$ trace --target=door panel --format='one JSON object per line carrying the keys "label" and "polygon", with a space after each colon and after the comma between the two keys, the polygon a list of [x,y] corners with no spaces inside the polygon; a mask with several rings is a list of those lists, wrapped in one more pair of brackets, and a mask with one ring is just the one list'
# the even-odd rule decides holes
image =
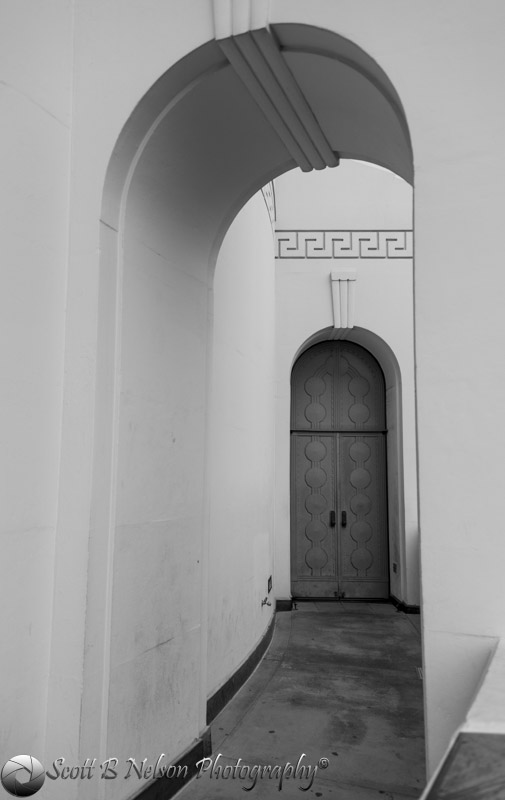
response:
{"label": "door panel", "polygon": [[384,380],[379,365],[367,351],[355,344],[343,342],[325,342],[310,349],[300,357],[293,370],[292,395],[292,500],[291,507],[292,529],[291,552],[292,591],[293,597],[322,597],[387,598],[389,594],[385,426],[385,401]]}
{"label": "door panel", "polygon": [[293,584],[298,596],[304,596],[313,589],[313,585],[319,586],[320,596],[327,595],[332,596],[337,587],[335,539],[330,523],[330,513],[334,508],[334,478],[336,462],[335,441],[333,436],[314,436],[302,434],[293,437],[293,464],[295,489],[292,493],[292,515],[295,521],[296,530],[291,551]]}
{"label": "door panel", "polygon": [[336,341],[322,343],[311,348],[301,355],[293,368],[292,383],[292,430],[351,431],[367,430],[372,431],[385,430],[385,399],[384,380],[381,369],[375,359],[363,348],[353,343]]}
{"label": "door panel", "polygon": [[[339,441],[339,466],[337,480],[337,489],[339,510],[338,557],[339,589],[348,597],[388,598],[389,594],[387,531],[384,434],[380,433],[375,435],[357,436],[337,434]],[[342,525],[342,513],[346,514],[346,526]]]}

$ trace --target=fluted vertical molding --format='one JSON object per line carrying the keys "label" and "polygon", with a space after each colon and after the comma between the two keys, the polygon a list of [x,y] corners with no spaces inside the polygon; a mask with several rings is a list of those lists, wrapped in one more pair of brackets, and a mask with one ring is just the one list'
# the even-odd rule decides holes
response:
{"label": "fluted vertical molding", "polygon": [[341,271],[330,273],[333,309],[334,328],[339,329],[351,329],[354,325],[355,299],[355,287],[357,275],[355,270],[339,270]]}
{"label": "fluted vertical molding", "polygon": [[278,41],[268,26],[269,14],[269,0],[213,0],[214,26],[215,37],[226,58],[281,140],[292,159],[304,171],[339,166],[339,156],[333,150],[285,59]]}
{"label": "fluted vertical molding", "polygon": [[213,0],[213,8],[215,35],[217,40],[239,35],[250,31],[267,27],[269,19],[269,0]]}

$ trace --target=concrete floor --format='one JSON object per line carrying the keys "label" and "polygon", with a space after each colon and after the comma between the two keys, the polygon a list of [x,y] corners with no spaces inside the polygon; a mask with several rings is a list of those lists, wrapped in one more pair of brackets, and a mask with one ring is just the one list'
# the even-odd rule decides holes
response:
{"label": "concrete floor", "polygon": [[[335,602],[299,602],[297,611],[278,613],[273,641],[261,664],[212,725],[213,767],[185,787],[177,796],[178,800],[214,800],[249,796],[255,799],[317,797],[339,800],[400,800],[419,797],[425,782],[423,712],[419,616],[402,614],[389,604]],[[259,777],[249,795],[241,792],[253,785],[254,766],[269,765],[282,767],[289,763],[295,767],[303,753],[301,765],[313,768],[326,758],[312,778],[310,774],[293,776],[286,770],[279,795],[280,775]],[[232,777],[231,768],[241,758],[242,773]],[[228,778],[223,770],[228,764]]]}

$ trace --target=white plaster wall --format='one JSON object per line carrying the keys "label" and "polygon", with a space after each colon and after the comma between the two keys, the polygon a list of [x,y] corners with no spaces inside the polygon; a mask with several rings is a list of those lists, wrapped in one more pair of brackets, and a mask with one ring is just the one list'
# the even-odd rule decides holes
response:
{"label": "white plaster wall", "polygon": [[[390,414],[390,437],[399,436],[403,474],[403,498],[390,497],[390,517],[391,539],[390,562],[398,563],[398,573],[391,572],[391,591],[399,599],[409,604],[419,604],[419,532],[417,508],[413,318],[413,279],[411,259],[276,259],[277,293],[278,411],[277,415],[276,578],[280,597],[290,597],[289,519],[290,375],[292,366],[301,347],[311,336],[333,324],[330,271],[349,268],[356,270],[355,326],[368,330],[382,339],[391,349],[396,357],[401,375],[401,408],[398,427],[395,413]],[[343,161],[337,169],[306,175],[293,171],[275,180],[278,230],[408,229],[412,228],[412,188],[401,179],[385,170],[359,162]],[[404,543],[401,536],[402,528],[405,532]]]}
{"label": "white plaster wall", "polygon": [[196,279],[182,262],[173,264],[169,243],[143,239],[143,217],[130,220],[125,251],[122,320],[121,390],[118,427],[117,502],[115,526],[111,628],[111,655],[107,744],[110,751],[126,760],[128,753],[180,752],[200,732],[201,584],[206,377],[207,285],[204,275]]}
{"label": "white plaster wall", "polygon": [[[276,204],[277,217],[276,226],[278,230],[287,229],[341,230],[360,229],[365,230],[412,229],[413,217],[413,189],[407,182],[390,171],[376,165],[342,158],[339,167],[303,174],[298,170],[289,171],[275,180]],[[337,269],[339,262],[334,262]]]}
{"label": "white plaster wall", "polygon": [[214,314],[208,471],[210,520],[209,525],[208,631],[208,690],[211,695],[241,664],[264,632],[272,616],[274,591],[269,597],[270,606],[260,604],[267,595],[268,578],[273,572],[273,551],[274,455],[275,283],[272,227],[263,196],[259,192],[241,211],[230,228],[221,248],[214,277]]}
{"label": "white plaster wall", "polygon": [[2,155],[0,210],[2,233],[0,311],[0,341],[2,372],[1,409],[0,602],[4,611],[0,671],[3,677],[0,694],[3,721],[0,733],[0,748],[6,758],[17,753],[43,754],[50,644],[61,427],[66,274],[68,238],[68,169],[70,138],[72,31],[72,3],[62,0],[46,5],[24,1],[3,3],[0,12],[0,103]]}
{"label": "white plaster wall", "polygon": [[[424,616],[429,765],[433,769],[453,731],[463,719],[496,639],[505,633],[505,585],[502,574],[505,552],[505,541],[500,521],[505,473],[501,455],[505,442],[504,428],[495,426],[505,406],[505,374],[500,367],[504,328],[505,273],[501,267],[505,166],[502,144],[505,133],[505,109],[496,100],[502,90],[503,58],[501,31],[505,22],[505,6],[496,2],[487,2],[484,14],[471,3],[449,3],[435,29],[431,46],[439,54],[429,67],[429,116],[418,107],[407,112],[414,135],[414,150],[419,166],[416,174],[415,219],[416,241],[416,346],[419,437],[420,507]],[[422,47],[416,36],[411,54],[418,64]],[[419,31],[424,37],[430,23],[423,15]],[[437,88],[437,70],[444,64],[444,74]],[[419,70],[412,83],[421,94]],[[441,54],[451,48],[450,67]]]}
{"label": "white plaster wall", "polygon": [[[173,208],[156,188],[164,166],[155,146],[140,162],[127,197],[121,274],[118,397],[116,403],[117,463],[113,485],[118,495],[113,513],[110,606],[108,669],[100,736],[108,751],[124,762],[133,753],[179,755],[205,726],[205,700],[242,663],[267,627],[273,608],[260,606],[272,571],[274,292],[272,229],[263,197],[258,195],[241,213],[225,242],[216,269],[213,320],[210,309],[211,277],[207,268],[176,247],[169,227]],[[111,796],[123,796],[123,783],[111,783]],[[87,739],[91,742],[91,723],[87,721]],[[209,385],[213,396],[210,407],[207,402]],[[205,486],[206,442],[209,446]]]}
{"label": "white plaster wall", "polygon": [[[207,694],[220,686],[252,650],[268,624],[273,607],[260,607],[271,568],[273,457],[271,452],[274,288],[272,229],[262,196],[238,218],[217,269],[215,367],[211,363],[213,328],[210,300],[212,281],[209,260],[201,256],[198,217],[188,203],[189,172],[182,168],[178,137],[181,129],[168,123],[150,137],[126,185],[117,221],[111,206],[102,225],[101,313],[99,317],[100,357],[97,374],[96,449],[93,526],[91,538],[85,684],[81,736],[88,749],[98,740],[103,759],[112,752],[124,763],[131,753],[166,754],[174,760],[205,728]],[[240,481],[228,462],[232,451],[238,452],[242,471]],[[116,781],[107,791],[121,797],[124,785]],[[237,394],[230,407],[230,382],[237,380]],[[111,499],[108,504],[99,477],[107,483]],[[265,317],[259,334],[255,326],[258,316]],[[208,402],[211,380],[214,393],[212,410]],[[108,317],[117,311],[116,330]],[[110,458],[110,474],[101,464]],[[210,438],[206,426],[215,419]],[[207,673],[207,641],[211,676]]]}
{"label": "white plaster wall", "polygon": [[[204,1],[190,7],[184,2],[151,4],[148,14],[144,5],[127,2],[108,4],[97,2],[75,2],[74,71],[67,76],[73,83],[71,168],[63,176],[69,185],[72,208],[69,264],[66,291],[65,413],[62,426],[60,523],[62,530],[72,529],[72,547],[60,547],[55,558],[57,574],[53,619],[54,645],[51,663],[45,762],[63,755],[75,764],[81,753],[94,752],[102,759],[114,754],[108,745],[123,748],[125,735],[143,718],[139,698],[118,713],[126,728],[120,732],[114,716],[142,662],[142,650],[153,638],[156,644],[185,631],[185,668],[199,683],[185,683],[180,694],[189,707],[181,701],[175,719],[185,718],[181,727],[155,709],[149,748],[157,736],[156,751],[187,747],[205,726],[200,659],[192,656],[201,646],[200,611],[197,632],[188,631],[200,595],[194,596],[179,621],[168,606],[157,607],[153,624],[144,631],[146,604],[137,610],[131,630],[119,607],[128,589],[115,567],[122,562],[128,569],[127,536],[118,539],[118,559],[115,564],[115,542],[119,401],[117,379],[121,353],[122,233],[118,236],[118,220],[108,213],[99,227],[106,172],[117,138],[137,102],[162,73],[186,53],[212,37],[211,5]],[[156,540],[165,562],[169,549],[167,513],[164,530],[157,532],[155,516],[161,505],[132,509],[125,504],[117,518],[124,525],[142,522],[146,536],[142,558],[155,559],[146,549]],[[97,786],[57,781],[52,788],[55,797],[68,798],[90,790],[95,798]],[[147,682],[149,671],[157,692],[166,668],[157,655],[144,663]],[[152,254],[139,258],[138,274],[144,266],[145,293],[157,283]],[[131,794],[139,787],[111,782],[97,789]],[[147,329],[139,342],[137,367],[152,338],[152,329]],[[129,264],[130,284],[135,276],[134,236]],[[131,590],[135,601],[146,573],[140,573]],[[207,337],[206,311],[196,333]],[[140,399],[140,389],[132,377],[132,398]],[[113,668],[117,679],[110,694],[108,675]],[[121,196],[113,197],[114,213],[121,212]],[[166,685],[164,689],[175,697],[180,687]],[[161,490],[159,482],[150,494],[159,501]],[[145,444],[153,432],[143,430],[140,445]],[[123,394],[123,421],[130,410]],[[126,333],[139,323],[134,314]],[[202,285],[196,294],[202,307],[201,293],[208,291]],[[113,636],[113,618],[121,624]],[[195,469],[194,486],[202,481]],[[187,557],[195,558],[194,550],[187,550]],[[189,582],[187,593],[199,582]],[[82,684],[83,662],[85,670],[84,694]],[[202,530],[201,519],[192,526]],[[127,361],[134,367],[135,353]],[[100,271],[100,255],[106,267]],[[132,658],[130,668],[122,660]]]}
{"label": "white plaster wall", "polygon": [[[12,731],[12,750],[22,752],[42,741],[44,670],[52,637],[46,753],[78,755],[87,582],[86,567],[92,509],[93,443],[99,295],[99,219],[106,168],[121,128],[137,102],[172,63],[213,36],[211,3],[205,0],[139,3],[134,0],[77,0],[74,4],[75,70],[71,70],[70,2],[22,0],[3,4],[3,76],[2,102],[12,125],[1,196],[6,207],[4,234],[8,253],[18,254],[21,271],[3,275],[9,387],[6,446],[7,500],[17,498],[14,515],[5,503],[5,562],[18,576],[6,584],[14,631],[7,639],[12,650],[3,729]],[[504,635],[501,514],[504,435],[499,425],[505,398],[505,380],[499,369],[502,355],[504,277],[500,265],[503,198],[505,113],[501,104],[505,10],[500,0],[403,3],[396,0],[339,0],[338,4],[319,0],[271,0],[271,21],[299,22],[329,28],[354,41],[385,69],[403,100],[413,140],[416,175],[416,315],[424,622],[429,760],[432,769],[463,715],[495,637]],[[53,532],[57,517],[59,533],[55,550],[52,632],[48,633]],[[34,351],[19,321],[24,315],[36,324],[32,339],[48,345]],[[65,308],[64,412],[60,415],[63,303]],[[31,538],[42,543],[35,556],[16,534],[37,529]],[[27,500],[27,480],[42,488],[40,501]],[[28,632],[36,609],[41,613],[38,642]],[[55,796],[73,796],[76,786],[54,785]],[[68,132],[70,83],[73,87],[71,153]],[[19,711],[24,697],[37,723]],[[33,641],[41,667],[30,668]],[[60,453],[59,506],[56,511],[58,449]],[[39,291],[42,265],[50,282]],[[12,356],[13,339],[22,356]],[[72,217],[67,219],[67,187]],[[25,580],[31,569],[38,579]]]}
{"label": "white plaster wall", "polygon": [[[120,219],[118,275],[118,323],[113,368],[116,372],[112,423],[115,428],[110,489],[112,497],[110,541],[108,651],[105,655],[105,695],[102,699],[102,743],[123,764],[130,755],[165,753],[175,760],[205,728],[205,696],[206,603],[203,596],[206,562],[205,462],[208,379],[210,265],[199,257],[192,215],[184,214],[176,200],[184,190],[185,174],[173,174],[176,149],[171,139],[172,128],[150,140],[137,164],[123,201],[124,215]],[[116,780],[108,791],[119,797],[135,789]]]}

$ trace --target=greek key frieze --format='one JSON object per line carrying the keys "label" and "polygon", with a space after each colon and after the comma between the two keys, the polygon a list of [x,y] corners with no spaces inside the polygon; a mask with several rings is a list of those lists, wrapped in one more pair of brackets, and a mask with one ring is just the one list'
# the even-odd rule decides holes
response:
{"label": "greek key frieze", "polygon": [[277,230],[276,235],[276,258],[282,259],[291,258],[324,258],[328,259],[373,258],[413,258],[413,232],[409,230],[375,230],[365,231],[349,230],[345,231],[331,230]]}

